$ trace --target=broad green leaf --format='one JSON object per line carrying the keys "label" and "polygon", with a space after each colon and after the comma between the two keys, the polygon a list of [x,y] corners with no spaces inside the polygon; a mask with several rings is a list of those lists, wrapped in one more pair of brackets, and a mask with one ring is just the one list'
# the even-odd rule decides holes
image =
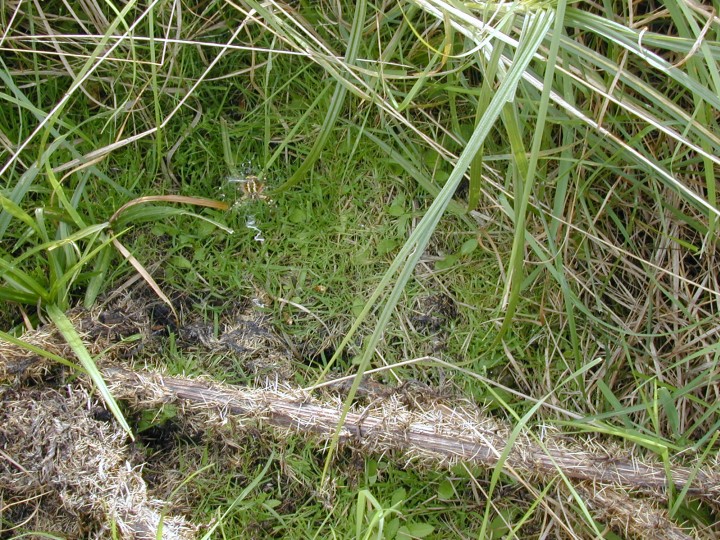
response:
{"label": "broad green leaf", "polygon": [[396,538],[399,540],[409,540],[413,539],[424,538],[434,532],[434,526],[426,523],[408,523],[408,524],[399,528]]}

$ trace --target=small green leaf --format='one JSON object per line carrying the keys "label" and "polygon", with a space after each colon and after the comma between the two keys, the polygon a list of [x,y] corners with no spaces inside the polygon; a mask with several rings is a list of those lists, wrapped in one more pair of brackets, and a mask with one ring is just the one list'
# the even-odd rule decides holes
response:
{"label": "small green leaf", "polygon": [[457,263],[459,259],[459,255],[453,254],[452,255],[448,255],[439,261],[436,262],[435,267],[438,270],[444,270],[452,267]]}
{"label": "small green leaf", "polygon": [[464,256],[470,255],[478,246],[478,242],[476,238],[473,238],[468,240],[463,243],[460,249],[460,253]]}
{"label": "small green leaf", "polygon": [[397,217],[401,216],[406,213],[405,204],[405,200],[403,196],[398,196],[388,208],[387,213],[391,216]]}
{"label": "small green leaf", "polygon": [[512,522],[504,515],[497,515],[492,521],[490,525],[491,537],[493,539],[498,539],[504,537],[507,533],[509,529],[508,522]]}
{"label": "small green leaf", "polygon": [[409,523],[399,529],[396,538],[406,540],[423,538],[431,534],[434,530],[434,526],[424,523]]}
{"label": "small green leaf", "polygon": [[440,483],[438,490],[438,498],[443,501],[447,501],[453,499],[455,495],[455,492],[452,484],[449,480],[445,480]]}
{"label": "small green leaf", "polygon": [[389,521],[385,527],[384,532],[384,536],[385,540],[393,540],[396,536],[400,527],[400,519],[396,517]]}
{"label": "small green leaf", "polygon": [[186,258],[180,255],[177,255],[170,258],[169,262],[173,265],[179,269],[192,269],[193,267],[192,263]]}
{"label": "small green leaf", "polygon": [[406,490],[403,488],[398,488],[393,492],[391,500],[391,506],[395,507],[406,500],[407,496]]}
{"label": "small green leaf", "polygon": [[209,221],[201,220],[196,226],[196,232],[199,238],[205,238],[214,232],[216,228],[215,224]]}
{"label": "small green leaf", "polygon": [[296,224],[305,222],[306,217],[305,211],[301,208],[297,207],[292,209],[288,216],[289,221]]}
{"label": "small green leaf", "polygon": [[378,255],[383,255],[387,254],[396,249],[398,242],[394,239],[387,238],[380,241],[377,246],[377,251]]}
{"label": "small green leaf", "polygon": [[678,435],[680,431],[680,426],[678,410],[670,392],[665,387],[661,387],[658,392],[658,398],[665,412],[669,424],[674,434]]}
{"label": "small green leaf", "polygon": [[366,466],[367,468],[366,472],[367,476],[367,482],[370,486],[376,483],[378,476],[378,466],[377,461],[373,460],[369,460]]}

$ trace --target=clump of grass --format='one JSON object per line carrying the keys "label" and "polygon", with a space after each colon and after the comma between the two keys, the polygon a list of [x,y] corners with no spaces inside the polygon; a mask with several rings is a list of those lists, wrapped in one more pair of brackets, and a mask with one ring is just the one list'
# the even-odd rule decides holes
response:
{"label": "clump of grass", "polygon": [[[460,4],[436,0],[417,0],[399,4],[322,3],[294,8],[278,2],[151,3],[145,9],[130,3],[121,11],[93,1],[74,11],[18,2],[2,14],[2,150],[0,297],[13,305],[1,314],[17,330],[82,299],[89,305],[133,271],[110,246],[120,240],[165,292],[188,291],[201,309],[216,313],[239,298],[268,294],[267,309],[297,348],[302,382],[309,386],[333,370],[358,374],[346,401],[349,406],[366,370],[430,352],[485,379],[438,367],[400,366],[387,372],[387,382],[416,378],[445,384],[522,426],[548,422],[581,432],[601,432],[664,458],[688,450],[707,460],[716,454],[717,406],[717,168],[720,163],[718,21],[712,11],[694,3],[641,4],[541,2]],[[541,523],[540,512],[569,529],[595,526],[579,501],[568,524],[544,504],[545,491],[520,510],[492,509],[493,493],[508,483],[497,467],[478,523],[449,526],[490,531],[498,522]],[[197,215],[142,206],[131,210],[111,229],[111,216],[129,200],[165,195],[224,199],[233,210],[207,209]],[[458,312],[443,322],[441,350],[414,324],[418,302],[429,293],[447,296]],[[372,509],[375,521],[363,531],[347,522],[341,532],[376,533],[380,517],[392,523],[395,510],[389,485],[378,493],[358,482],[356,522]],[[680,494],[669,504],[672,516],[705,525],[713,521]],[[228,177],[257,175],[263,194],[244,193]],[[298,511],[294,519],[320,526]],[[329,476],[332,445],[322,475]]]}

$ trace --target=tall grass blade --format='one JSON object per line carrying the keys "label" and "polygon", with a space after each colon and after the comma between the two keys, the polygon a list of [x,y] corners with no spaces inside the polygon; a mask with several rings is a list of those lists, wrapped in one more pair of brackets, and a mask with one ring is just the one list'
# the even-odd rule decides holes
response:
{"label": "tall grass blade", "polygon": [[539,155],[544,132],[551,91],[554,80],[556,60],[563,29],[566,1],[559,0],[555,14],[555,27],[553,32],[543,82],[543,89],[538,106],[537,117],[529,161],[526,163],[516,111],[512,114],[508,112],[506,125],[514,127],[509,132],[511,142],[517,162],[518,169],[522,178],[521,193],[515,193],[515,231],[512,249],[506,274],[507,278],[503,304],[500,309],[505,313],[502,324],[494,343],[500,341],[511,325],[520,296],[523,279],[522,274],[526,232],[525,226],[530,198],[533,192]]}
{"label": "tall grass blade", "polygon": [[72,323],[62,311],[53,304],[46,306],[47,313],[77,357],[83,367],[90,377],[106,405],[120,425],[126,432],[133,441],[134,436],[117,403],[107,387],[103,378],[94,361]]}
{"label": "tall grass blade", "polygon": [[323,472],[323,479],[326,478],[333,455],[337,445],[341,429],[364,374],[401,295],[444,212],[477,152],[494,125],[505,104],[512,100],[518,84],[523,74],[543,40],[552,23],[554,16],[552,11],[541,11],[528,15],[529,21],[516,51],[514,60],[473,133],[445,185],[423,218],[403,246],[334,355],[332,361],[340,354],[398,271],[400,271],[376,324],[374,332],[364,345],[364,349],[358,365],[358,370],[345,402],[338,426],[330,445]]}
{"label": "tall grass blade", "polygon": [[[347,87],[339,80],[332,97],[327,115],[321,127],[318,138],[303,162],[291,177],[274,191],[279,194],[286,191],[299,183],[313,166],[319,157],[327,142],[336,124],[340,113],[344,105],[347,92]],[[365,24],[366,0],[359,0],[355,6],[355,11],[345,57],[346,64],[351,65],[355,64],[362,39],[362,32]]]}

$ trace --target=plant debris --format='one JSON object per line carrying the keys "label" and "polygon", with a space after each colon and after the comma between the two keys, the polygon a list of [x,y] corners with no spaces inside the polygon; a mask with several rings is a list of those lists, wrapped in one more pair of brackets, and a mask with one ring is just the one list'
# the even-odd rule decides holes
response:
{"label": "plant debris", "polygon": [[[510,427],[466,401],[456,401],[452,407],[437,400],[412,400],[390,389],[356,405],[347,416],[340,432],[341,442],[367,455],[393,455],[409,464],[419,462],[447,466],[462,462],[492,468],[499,465],[514,478],[530,477],[545,483],[563,477],[569,493],[578,493],[597,518],[628,535],[647,538],[689,538],[688,533],[674,524],[660,504],[671,490],[685,490],[688,495],[720,507],[720,475],[715,468],[697,468],[638,459],[608,445],[570,437],[552,429],[544,428],[542,437],[524,431],[513,440]],[[129,462],[125,436],[112,422],[93,413],[93,402],[82,385],[72,385],[60,390],[18,387],[30,375],[37,380],[50,364],[41,357],[11,344],[0,349],[0,380],[15,382],[15,387],[4,387],[0,450],[0,485],[10,500],[53,498],[56,509],[96,520],[96,531],[107,531],[107,522],[115,522],[125,538],[143,538],[158,526],[163,503],[150,498],[139,472],[143,465]],[[136,369],[119,361],[132,351],[148,352],[126,338],[135,334],[152,341],[148,310],[126,303],[123,316],[109,316],[107,310],[90,313],[75,309],[70,315],[93,354],[110,351],[98,365],[114,396],[136,410],[172,406],[188,431],[217,433],[231,446],[240,429],[270,428],[278,438],[302,435],[326,444],[336,431],[342,410],[342,396],[329,394],[316,397],[287,383],[287,377],[265,378],[265,384],[252,387],[229,385],[199,378],[169,376],[156,370]],[[235,354],[266,369],[271,364],[286,368],[289,355],[264,318],[251,312],[233,314],[217,336],[206,325],[192,322],[175,328],[189,346],[204,347],[216,353]],[[24,335],[24,341],[61,354],[67,353],[58,333],[48,326]],[[186,538],[198,529],[181,518],[164,518],[164,538]],[[50,518],[40,511],[34,519]],[[86,533],[70,528],[72,534]]]}
{"label": "plant debris", "polygon": [[0,488],[4,492],[5,518],[25,527],[76,537],[106,538],[110,536],[110,527],[115,526],[123,538],[155,539],[160,528],[164,540],[180,540],[194,538],[198,528],[183,517],[165,515],[166,502],[149,497],[141,472],[142,464],[131,464],[126,434],[115,422],[96,418],[96,402],[82,386],[75,385],[59,390],[44,388],[2,389],[0,413]]}

